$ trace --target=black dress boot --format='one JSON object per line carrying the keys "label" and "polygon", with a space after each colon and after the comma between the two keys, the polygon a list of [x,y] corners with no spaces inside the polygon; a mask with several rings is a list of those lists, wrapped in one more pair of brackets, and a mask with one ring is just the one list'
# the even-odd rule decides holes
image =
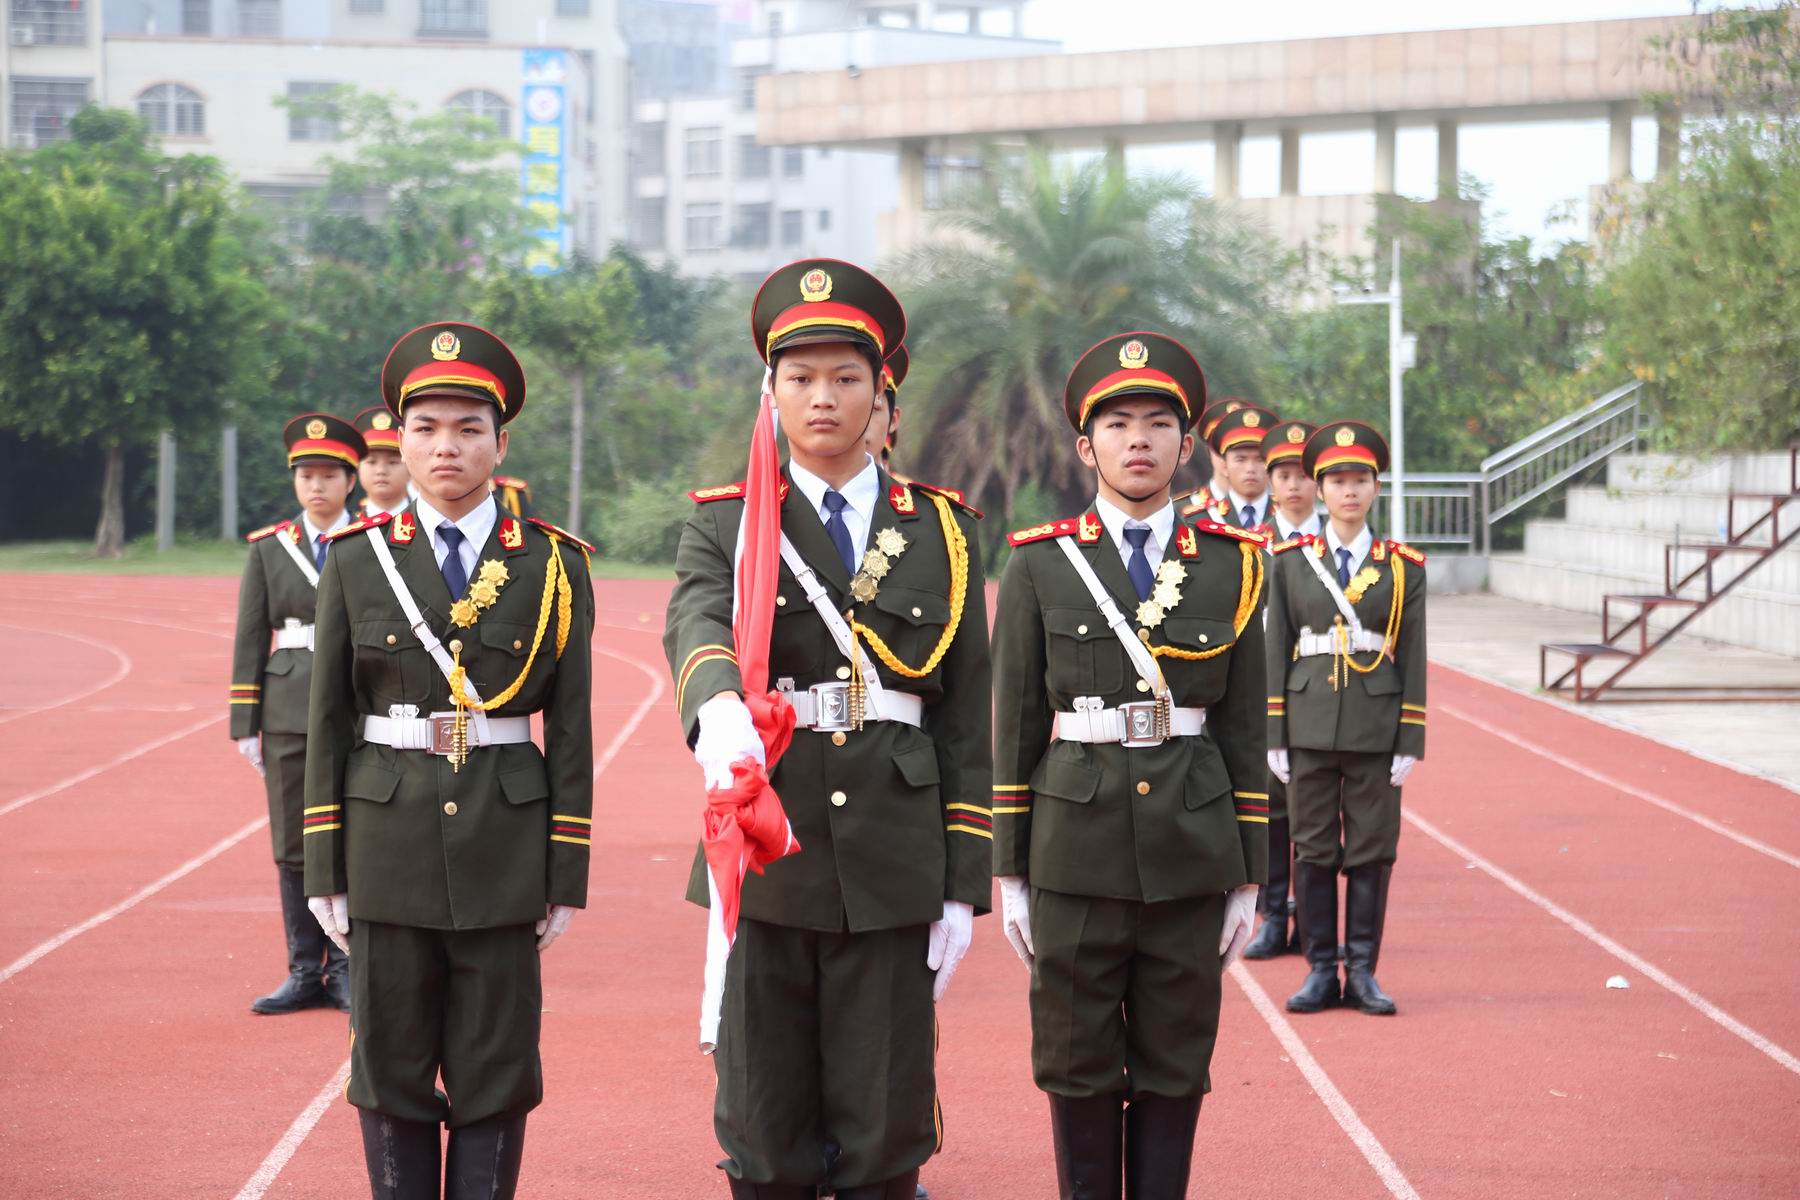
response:
{"label": "black dress boot", "polygon": [[440,1173],[440,1126],[436,1123],[406,1121],[366,1110],[359,1110],[365,1158],[373,1200],[438,1200]]}
{"label": "black dress boot", "polygon": [[1394,1000],[1381,989],[1374,976],[1382,941],[1392,863],[1377,863],[1351,868],[1347,873],[1345,928],[1346,960],[1344,994],[1344,1003],[1369,1015],[1394,1015],[1397,1010]]}
{"label": "black dress boot", "polygon": [[444,1200],[513,1200],[520,1175],[526,1118],[519,1115],[494,1117],[450,1130],[445,1165]]}
{"label": "black dress boot", "polygon": [[1072,1098],[1050,1093],[1049,1097],[1060,1200],[1120,1200],[1122,1193],[1123,1149],[1123,1094],[1115,1093],[1092,1097]]}
{"label": "black dress boot", "polygon": [[1336,1005],[1341,1001],[1337,968],[1337,889],[1335,869],[1298,861],[1294,866],[1299,921],[1303,935],[1303,951],[1309,965],[1309,972],[1300,989],[1286,1001],[1286,1010],[1297,1013],[1315,1013]]}
{"label": "black dress boot", "polygon": [[1195,1132],[1203,1097],[1199,1095],[1180,1097],[1145,1095],[1132,1098],[1126,1110],[1125,1172],[1125,1200],[1182,1200],[1187,1194]]}
{"label": "black dress boot", "polygon": [[327,1003],[340,1011],[347,1013],[351,1012],[351,994],[348,957],[327,936],[323,980]]}
{"label": "black dress boot", "polygon": [[753,1183],[727,1176],[732,1200],[816,1200],[820,1193],[816,1186],[778,1183]]}
{"label": "black dress boot", "polygon": [[289,975],[274,991],[253,1001],[251,1012],[264,1015],[283,1015],[328,1004],[321,974],[323,946],[328,940],[307,905],[303,872],[296,868],[278,867],[279,891],[288,953]]}
{"label": "black dress boot", "polygon": [[1269,859],[1267,884],[1260,890],[1258,907],[1262,923],[1255,937],[1243,952],[1243,958],[1255,960],[1270,959],[1289,952],[1288,898],[1291,858],[1288,834],[1288,823],[1285,818],[1271,817],[1268,826]]}
{"label": "black dress boot", "polygon": [[836,1194],[839,1200],[914,1200],[918,1188],[919,1170],[915,1170],[881,1183],[839,1188]]}

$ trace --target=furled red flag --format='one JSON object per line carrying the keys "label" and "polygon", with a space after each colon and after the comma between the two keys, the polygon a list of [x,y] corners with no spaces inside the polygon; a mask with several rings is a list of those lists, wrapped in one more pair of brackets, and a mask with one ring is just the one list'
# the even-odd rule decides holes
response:
{"label": "furled red flag", "polygon": [[701,1046],[708,1053],[716,1045],[726,961],[736,932],[742,885],[747,874],[800,849],[769,777],[789,743],[796,723],[793,705],[769,687],[769,649],[774,617],[780,555],[780,471],[776,447],[774,403],[766,373],[747,466],[744,509],[736,550],[733,632],[745,703],[765,749],[765,765],[746,757],[733,764],[733,785],[728,789],[708,789],[702,842],[708,867],[709,905],[707,952],[701,1023]]}

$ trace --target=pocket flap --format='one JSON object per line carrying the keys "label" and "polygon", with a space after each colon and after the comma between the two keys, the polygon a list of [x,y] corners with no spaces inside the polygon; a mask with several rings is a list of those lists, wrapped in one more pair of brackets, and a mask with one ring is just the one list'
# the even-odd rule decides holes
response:
{"label": "pocket flap", "polygon": [[546,768],[542,759],[534,756],[530,761],[498,773],[498,780],[502,791],[509,804],[519,805],[548,798],[549,792]]}
{"label": "pocket flap", "polygon": [[344,797],[382,803],[388,802],[396,790],[400,779],[399,773],[375,762],[353,762],[346,767],[344,786]]}
{"label": "pocket flap", "polygon": [[405,621],[390,620],[369,620],[353,622],[352,641],[357,646],[393,653],[418,645],[418,641]]}
{"label": "pocket flap", "polygon": [[266,664],[264,674],[269,675],[280,676],[290,674],[294,668],[294,658],[292,654],[277,650]]}
{"label": "pocket flap", "polygon": [[1286,675],[1285,690],[1289,692],[1297,692],[1305,690],[1311,673],[1306,667],[1306,660],[1302,659],[1291,664]]}
{"label": "pocket flap", "polygon": [[[515,657],[522,657],[529,652],[536,628],[519,623],[482,619],[477,627],[484,647]],[[545,637],[548,642],[552,637],[552,631],[547,630]]]}
{"label": "pocket flap", "polygon": [[948,624],[950,614],[948,598],[927,590],[902,587],[881,587],[874,601],[875,607],[907,623],[918,626],[943,626]]}
{"label": "pocket flap", "polygon": [[1405,684],[1398,668],[1390,662],[1385,661],[1370,673],[1361,676],[1365,692],[1370,695],[1387,695],[1401,692]]}
{"label": "pocket flap", "polygon": [[1166,616],[1162,624],[1164,635],[1170,643],[1197,650],[1212,650],[1233,644],[1236,634],[1232,624],[1226,621],[1206,618]]}
{"label": "pocket flap", "polygon": [[1030,782],[1034,793],[1076,803],[1088,803],[1096,793],[1102,774],[1100,770],[1081,763],[1061,759],[1047,758],[1040,763]]}
{"label": "pocket flap", "polygon": [[901,775],[910,786],[922,788],[940,785],[940,770],[935,746],[928,743],[895,753],[892,758]]}
{"label": "pocket flap", "polygon": [[1045,608],[1043,612],[1045,627],[1050,634],[1082,641],[1090,641],[1113,638],[1114,634],[1096,609]]}

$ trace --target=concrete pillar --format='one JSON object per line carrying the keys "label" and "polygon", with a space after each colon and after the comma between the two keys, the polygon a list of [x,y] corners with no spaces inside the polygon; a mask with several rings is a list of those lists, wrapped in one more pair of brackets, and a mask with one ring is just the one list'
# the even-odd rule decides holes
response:
{"label": "concrete pillar", "polygon": [[917,0],[915,11],[915,24],[916,28],[928,30],[934,25],[936,14],[936,7],[935,0]]}
{"label": "concrete pillar", "polygon": [[1459,194],[1458,123],[1454,118],[1442,118],[1437,121],[1438,177],[1438,198],[1443,199],[1455,199]]}
{"label": "concrete pillar", "polygon": [[220,538],[228,542],[235,541],[238,535],[238,448],[237,429],[233,424],[222,427],[220,443],[221,493],[220,506]]}
{"label": "concrete pillar", "polygon": [[1660,180],[1672,176],[1679,167],[1681,110],[1674,105],[1659,105],[1656,109],[1657,131],[1657,146],[1656,177]]}
{"label": "concrete pillar", "polygon": [[177,443],[173,433],[165,431],[159,435],[156,500],[156,535],[158,552],[173,550],[175,534],[176,470]]}
{"label": "concrete pillar", "polygon": [[1121,136],[1111,136],[1104,140],[1104,159],[1108,174],[1123,175],[1126,169],[1125,154],[1125,141]]}
{"label": "concrete pillar", "polygon": [[1608,104],[1609,142],[1608,182],[1614,184],[1629,181],[1632,177],[1631,161],[1632,141],[1632,123],[1636,107],[1632,101],[1619,101]]}
{"label": "concrete pillar", "polygon": [[925,182],[926,144],[923,139],[909,139],[901,142],[898,157],[898,189],[894,228],[895,244],[886,248],[890,254],[910,248],[923,236],[925,225]]}
{"label": "concrete pillar", "polygon": [[1216,122],[1213,129],[1215,164],[1213,194],[1217,199],[1237,199],[1239,194],[1239,156],[1243,127],[1241,122]]}
{"label": "concrete pillar", "polygon": [[1389,113],[1376,114],[1374,123],[1375,143],[1374,190],[1379,195],[1392,195],[1396,193],[1397,131],[1396,115]]}
{"label": "concrete pillar", "polygon": [[1279,191],[1282,196],[1297,196],[1300,191],[1301,138],[1299,129],[1283,128],[1280,132],[1280,182]]}
{"label": "concrete pillar", "polygon": [[1022,2],[1013,4],[1011,11],[1011,29],[1010,36],[1017,38],[1024,38],[1023,13],[1024,6]]}

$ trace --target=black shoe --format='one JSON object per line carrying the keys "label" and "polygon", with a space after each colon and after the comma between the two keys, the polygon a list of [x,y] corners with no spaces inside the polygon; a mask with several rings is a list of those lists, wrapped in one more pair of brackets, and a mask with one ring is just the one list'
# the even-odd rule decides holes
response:
{"label": "black shoe", "polygon": [[1369,1015],[1393,1015],[1398,1010],[1394,1000],[1383,991],[1374,976],[1383,936],[1389,883],[1392,871],[1391,862],[1352,867],[1347,873],[1345,928],[1346,959],[1344,1003]]}
{"label": "black shoe", "polygon": [[923,1184],[918,1184],[915,1189],[914,1196],[916,1200],[929,1200],[929,1193]]}
{"label": "black shoe", "polygon": [[316,970],[307,975],[291,975],[269,994],[256,998],[250,1006],[252,1012],[261,1015],[284,1015],[325,1006],[329,1003],[324,983]]}
{"label": "black shoe", "polygon": [[250,1011],[263,1015],[283,1015],[323,1006],[328,1003],[321,977],[324,937],[323,932],[307,906],[302,871],[278,866],[279,892],[288,957],[289,975],[274,991],[253,1001]]}
{"label": "black shoe", "polygon": [[347,972],[329,973],[324,977],[323,986],[326,1004],[346,1014],[351,1011],[351,995],[349,979]]}
{"label": "black shoe", "polygon": [[1284,912],[1280,915],[1272,918],[1266,914],[1256,935],[1243,951],[1243,958],[1253,960],[1266,960],[1288,953],[1289,941],[1287,934],[1288,923]]}
{"label": "black shoe", "polygon": [[521,1115],[490,1118],[450,1130],[445,1163],[444,1200],[512,1200],[516,1192],[521,1167],[526,1118]]}
{"label": "black shoe", "polygon": [[757,1184],[727,1176],[732,1200],[817,1200],[821,1190],[813,1185],[770,1183]]}
{"label": "black shoe", "polygon": [[1315,1013],[1337,1005],[1340,1000],[1339,982],[1336,962],[1337,890],[1335,869],[1297,861],[1295,872],[1295,890],[1298,903],[1298,917],[1310,970],[1300,989],[1286,1003],[1287,1010],[1296,1013]]}
{"label": "black shoe", "polygon": [[1182,1200],[1187,1194],[1196,1126],[1202,1103],[1202,1096],[1171,1097],[1144,1095],[1132,1098],[1126,1110],[1125,1173],[1125,1200]]}
{"label": "black shoe", "polygon": [[1283,817],[1271,817],[1268,826],[1268,881],[1260,891],[1258,909],[1263,923],[1242,956],[1247,959],[1266,960],[1290,952],[1291,946],[1288,935],[1289,921],[1289,893],[1292,862],[1287,820]]}
{"label": "black shoe", "polygon": [[881,1183],[838,1188],[836,1193],[838,1200],[914,1200],[920,1190],[918,1186],[919,1170],[915,1170]]}
{"label": "black shoe", "polygon": [[439,1200],[440,1142],[438,1124],[402,1120],[366,1110],[359,1110],[366,1164],[373,1200]]}
{"label": "black shoe", "polygon": [[1121,1200],[1123,1163],[1123,1094],[1115,1093],[1092,1097],[1072,1098],[1050,1093],[1049,1097],[1060,1200]]}

